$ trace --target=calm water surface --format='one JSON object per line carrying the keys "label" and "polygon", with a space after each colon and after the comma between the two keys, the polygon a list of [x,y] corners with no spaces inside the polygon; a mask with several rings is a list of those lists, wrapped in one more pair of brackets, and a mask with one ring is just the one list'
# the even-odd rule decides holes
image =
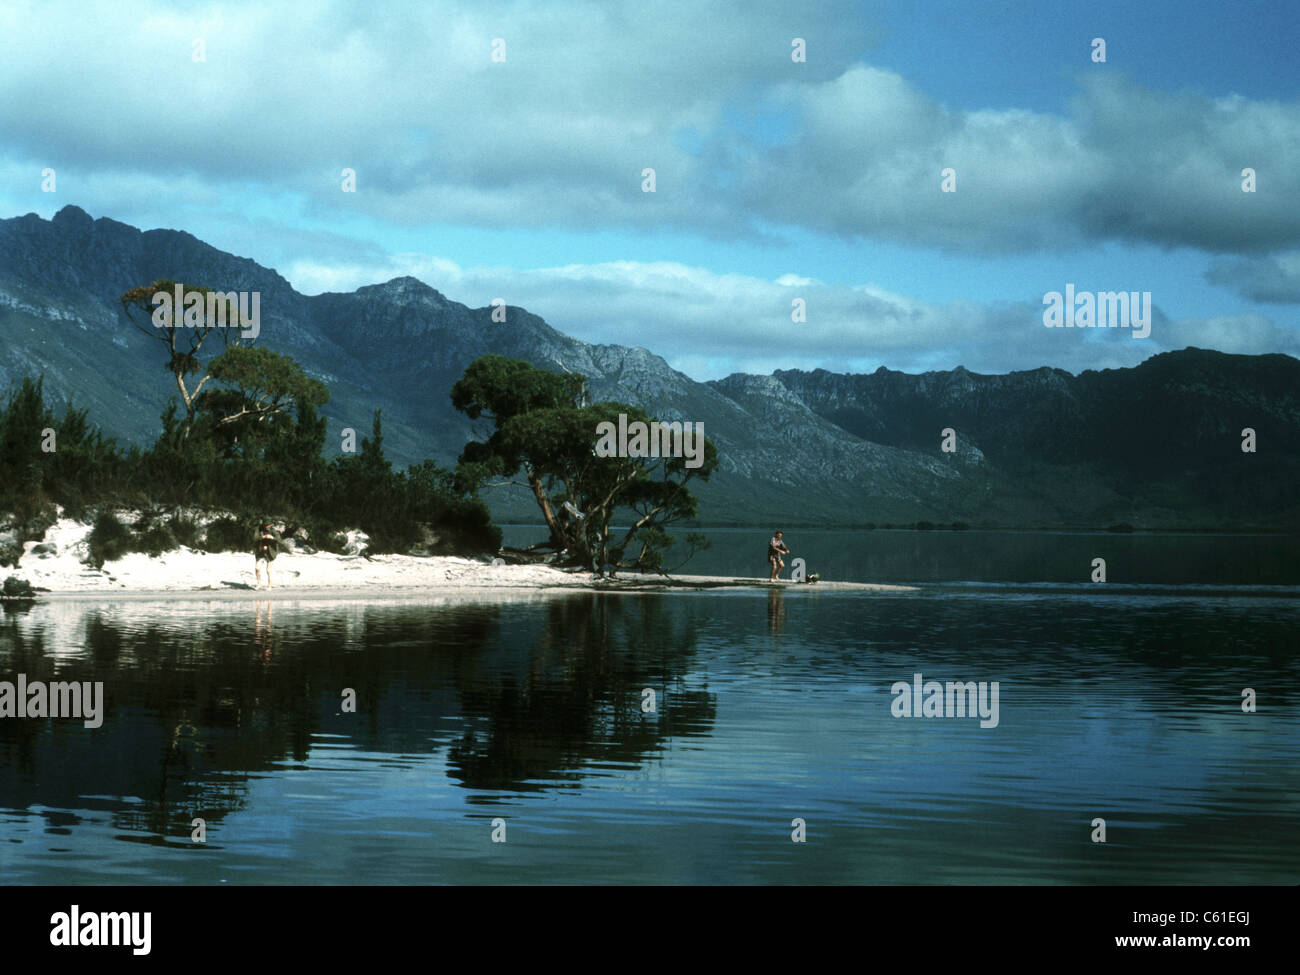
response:
{"label": "calm water surface", "polygon": [[[108,702],[101,729],[74,720],[0,719],[0,874],[8,884],[41,883],[964,883],[1295,883],[1300,876],[1300,620],[1290,547],[1278,542],[1272,567],[1241,579],[1254,540],[1218,540],[1221,572],[1170,579],[1200,561],[1198,537],[1176,566],[1133,535],[1119,540],[1166,574],[1100,586],[1044,575],[1023,583],[1013,550],[1091,552],[1091,544],[1027,538],[1004,545],[1003,582],[967,572],[909,594],[737,591],[654,595],[520,594],[485,601],[323,602],[51,602],[0,616],[0,678],[103,680]],[[982,729],[977,718],[894,718],[890,685],[920,672],[928,680],[999,681],[999,725]],[[853,567],[904,556],[882,552],[882,533],[862,533]],[[795,535],[790,546],[829,561],[848,544],[839,532],[819,551]],[[958,569],[988,558],[988,541],[946,557]],[[207,820],[207,844],[190,842],[192,818]],[[1095,817],[1107,820],[1107,843],[1090,842]],[[356,691],[357,713],[340,713],[343,689]],[[806,821],[807,843],[791,843],[792,819]],[[1258,711],[1242,712],[1242,688],[1256,690]],[[901,536],[900,545],[941,545],[940,534],[920,540]],[[506,821],[506,843],[491,842],[496,818]],[[644,688],[655,690],[656,711],[643,712]],[[754,533],[727,541],[740,553]]]}

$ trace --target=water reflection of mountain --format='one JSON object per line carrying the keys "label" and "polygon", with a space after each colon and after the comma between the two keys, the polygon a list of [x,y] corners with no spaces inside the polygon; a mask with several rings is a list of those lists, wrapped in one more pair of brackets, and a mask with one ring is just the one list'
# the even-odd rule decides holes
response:
{"label": "water reflection of mountain", "polygon": [[[321,734],[336,746],[330,761],[372,751],[387,761],[444,752],[452,780],[472,789],[529,790],[580,779],[602,763],[645,763],[674,736],[710,733],[715,715],[713,694],[685,678],[696,647],[691,616],[661,597],[603,597],[587,593],[534,602],[432,606],[352,604],[299,608],[264,602],[163,610],[149,605],[84,608],[54,604],[0,617],[0,680],[25,672],[29,680],[104,681],[104,726],[86,730],[78,720],[0,720],[0,803],[19,812],[39,806],[54,831],[76,825],[80,812],[107,813],[124,840],[188,842],[192,817],[214,822],[248,804],[249,780],[274,770],[310,765]],[[356,690],[357,713],[339,713],[343,688]],[[644,688],[655,690],[656,712],[641,711]]]}

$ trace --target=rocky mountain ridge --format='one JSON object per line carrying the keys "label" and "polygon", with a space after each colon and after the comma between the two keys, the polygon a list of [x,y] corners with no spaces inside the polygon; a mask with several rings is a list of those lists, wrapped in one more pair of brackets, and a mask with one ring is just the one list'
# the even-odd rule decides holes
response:
{"label": "rocky mountain ridge", "polygon": [[[958,369],[914,375],[882,369],[868,376],[782,370],[768,377],[739,375],[698,383],[649,350],[587,343],[565,335],[523,308],[508,307],[504,323],[492,321],[492,309],[466,307],[414,278],[402,277],[347,293],[300,295],[279,273],[175,230],[142,230],[68,206],[48,222],[33,214],[0,221],[0,387],[43,372],[49,398],[89,408],[92,420],[125,442],[152,443],[169,390],[157,343],[127,323],[116,300],[125,290],[161,278],[261,294],[261,344],[292,356],[330,387],[329,443],[338,444],[345,426],[368,433],[373,409],[383,408],[386,450],[399,465],[428,457],[449,466],[476,426],[452,409],[448,390],[475,357],[490,352],[587,375],[592,398],[633,402],[662,419],[701,422],[721,451],[721,470],[698,491],[705,523],[813,525],[960,521],[976,525],[1102,527],[1117,520],[1150,527],[1296,526],[1295,458],[1300,456],[1300,362],[1287,356],[1234,356],[1194,349],[1156,356],[1134,369],[1072,375],[1050,367],[993,377]],[[533,518],[535,510],[528,497],[488,495],[499,518]],[[1259,430],[1261,451],[1242,460],[1239,430],[1252,424]],[[957,430],[957,452],[940,451],[940,429]]]}

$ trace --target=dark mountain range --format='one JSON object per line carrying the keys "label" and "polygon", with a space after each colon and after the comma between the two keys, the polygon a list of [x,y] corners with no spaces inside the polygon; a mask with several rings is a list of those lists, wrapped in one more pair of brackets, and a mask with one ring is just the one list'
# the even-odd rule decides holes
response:
{"label": "dark mountain range", "polygon": [[[1295,527],[1299,524],[1300,362],[1287,356],[1237,356],[1191,349],[1156,356],[1134,369],[1071,374],[1049,369],[984,377],[963,370],[910,375],[882,370],[868,376],[794,371],[697,383],[645,349],[586,343],[564,335],[522,308],[509,307],[505,324],[493,322],[490,308],[471,309],[408,276],[346,294],[299,295],[277,272],[215,249],[183,231],[138,229],[69,206],[48,222],[32,214],[0,222],[0,389],[28,375],[44,374],[48,398],[89,408],[92,420],[121,440],[148,444],[160,430],[159,414],[171,393],[159,344],[128,324],[117,301],[124,291],[165,277],[224,290],[261,292],[261,344],[292,356],[330,388],[330,444],[338,444],[344,426],[368,434],[373,409],[383,408],[386,451],[399,464],[430,457],[449,467],[475,427],[450,407],[449,388],[473,359],[489,351],[587,375],[593,397],[634,403],[663,419],[697,421],[720,448],[723,468],[699,492],[703,522],[808,525],[929,521],[996,525],[1097,527],[1121,521],[1144,527]],[[499,517],[536,519],[527,497],[487,495]],[[1248,425],[1258,433],[1258,453],[1242,454],[1240,430]],[[940,430],[957,430],[957,452],[940,452]]]}
{"label": "dark mountain range", "polygon": [[[1083,372],[1078,376],[1048,368],[997,376],[974,375],[963,368],[914,376],[881,368],[871,375],[843,375],[826,372],[778,371],[775,378],[818,415],[860,438],[909,450],[933,449],[939,429],[952,426],[979,448],[990,465],[1057,507],[1062,525],[1114,519],[1162,526],[1236,524],[1296,526],[1300,494],[1300,361],[1285,355],[1242,356],[1191,348],[1156,355],[1134,368]],[[1242,452],[1244,428],[1255,431],[1256,452]]]}

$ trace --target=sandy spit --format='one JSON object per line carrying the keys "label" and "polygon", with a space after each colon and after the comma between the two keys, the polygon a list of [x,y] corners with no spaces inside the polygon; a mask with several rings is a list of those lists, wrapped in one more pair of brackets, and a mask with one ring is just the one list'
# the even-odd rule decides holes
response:
{"label": "sandy spit", "polygon": [[288,599],[418,599],[461,592],[475,597],[505,590],[530,590],[642,592],[728,588],[775,588],[814,591],[912,591],[912,587],[822,581],[812,585],[782,581],[774,585],[761,578],[685,575],[662,576],[622,574],[615,580],[597,580],[587,571],[566,571],[546,565],[495,565],[467,558],[388,555],[280,554],[272,565],[272,589],[256,588],[252,553],[207,553],[183,547],[156,558],[134,552],[97,570],[85,564],[90,526],[64,518],[47,531],[40,553],[32,551],[39,543],[27,542],[17,569],[2,570],[45,590],[42,600],[186,598],[203,600]]}

